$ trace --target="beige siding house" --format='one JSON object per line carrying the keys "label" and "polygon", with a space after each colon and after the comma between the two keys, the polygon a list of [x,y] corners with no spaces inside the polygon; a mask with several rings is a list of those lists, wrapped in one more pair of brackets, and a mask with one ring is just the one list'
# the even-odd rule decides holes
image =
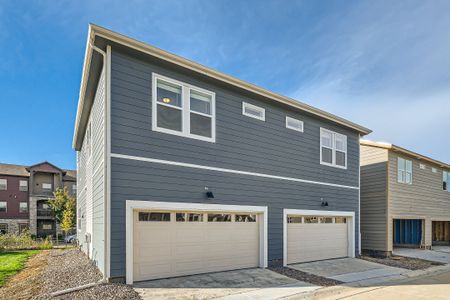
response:
{"label": "beige siding house", "polygon": [[395,247],[411,247],[430,248],[434,245],[443,244],[450,244],[450,188],[448,184],[450,180],[450,166],[443,162],[438,161],[391,144],[366,141],[362,140],[360,146],[361,164],[361,247],[363,251],[370,251],[390,255]]}

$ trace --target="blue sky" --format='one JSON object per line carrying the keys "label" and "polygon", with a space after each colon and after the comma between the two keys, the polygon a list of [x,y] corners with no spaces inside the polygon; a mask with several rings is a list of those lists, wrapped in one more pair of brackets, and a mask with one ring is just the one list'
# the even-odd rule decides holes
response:
{"label": "blue sky", "polygon": [[374,140],[391,142],[450,164],[450,1],[241,1],[126,1],[124,5],[119,1],[0,1],[0,127],[2,131],[0,146],[0,162],[27,164],[48,160],[64,168],[75,168],[75,155],[71,147],[88,23],[95,23],[209,66],[218,70],[326,110],[370,128],[375,132],[366,138]]}

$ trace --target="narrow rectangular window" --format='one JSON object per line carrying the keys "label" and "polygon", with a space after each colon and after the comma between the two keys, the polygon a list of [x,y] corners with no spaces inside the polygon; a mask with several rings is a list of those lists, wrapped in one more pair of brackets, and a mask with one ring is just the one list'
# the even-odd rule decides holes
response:
{"label": "narrow rectangular window", "polygon": [[344,217],[335,217],[335,223],[346,223],[346,218]]}
{"label": "narrow rectangular window", "polygon": [[7,190],[7,179],[0,179],[0,190]]}
{"label": "narrow rectangular window", "polygon": [[450,173],[446,171],[443,171],[443,190],[445,190],[450,191],[449,183],[450,181]]}
{"label": "narrow rectangular window", "polygon": [[0,212],[7,212],[7,202],[5,201],[0,201]]}
{"label": "narrow rectangular window", "polygon": [[166,212],[139,212],[139,221],[159,222],[169,222],[170,220],[170,213]]}
{"label": "narrow rectangular window", "polygon": [[302,223],[302,217],[300,216],[288,216],[287,218],[287,222],[290,223],[300,223],[298,224]]}
{"label": "narrow rectangular window", "polygon": [[320,149],[321,164],[342,168],[347,168],[347,136],[322,128],[321,127],[320,134]]}
{"label": "narrow rectangular window", "polygon": [[320,217],[319,219],[319,223],[327,224],[332,223],[333,223],[333,218],[331,217]]}
{"label": "narrow rectangular window", "polygon": [[303,121],[298,120],[290,117],[286,116],[286,128],[294,130],[301,132],[303,132]]}
{"label": "narrow rectangular window", "polygon": [[42,189],[47,190],[51,190],[52,188],[52,184],[48,183],[43,183],[42,185]]}
{"label": "narrow rectangular window", "polygon": [[263,121],[265,121],[265,109],[260,107],[246,102],[242,102],[242,111],[243,115],[253,118]]}
{"label": "narrow rectangular window", "polygon": [[28,203],[26,202],[20,202],[19,207],[19,212],[22,213],[27,213],[28,211]]}
{"label": "narrow rectangular window", "polygon": [[310,224],[311,223],[318,223],[318,217],[314,216],[315,217],[304,217],[304,223]]}
{"label": "narrow rectangular window", "polygon": [[19,183],[19,191],[28,191],[28,181],[24,180],[20,180]]}
{"label": "narrow rectangular window", "polygon": [[399,157],[398,160],[398,182],[400,183],[404,183],[411,184],[412,182],[412,162],[411,160],[407,160],[403,158]]}
{"label": "narrow rectangular window", "polygon": [[256,215],[241,214],[237,214],[236,216],[235,214],[235,222],[256,222]]}
{"label": "narrow rectangular window", "polygon": [[208,222],[231,222],[231,214],[208,214]]}
{"label": "narrow rectangular window", "polygon": [[215,142],[215,93],[178,81],[159,75],[153,73],[153,123],[152,121],[153,130],[157,131],[211,142]]}
{"label": "narrow rectangular window", "polygon": [[52,230],[53,227],[51,223],[46,223],[48,224],[43,224],[42,227],[43,230]]}

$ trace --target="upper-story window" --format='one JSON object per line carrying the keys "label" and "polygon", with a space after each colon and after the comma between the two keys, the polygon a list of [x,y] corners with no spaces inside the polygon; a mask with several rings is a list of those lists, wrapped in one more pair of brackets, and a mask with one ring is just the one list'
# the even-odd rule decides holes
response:
{"label": "upper-story window", "polygon": [[212,142],[215,142],[215,93],[181,82],[159,75],[153,73],[153,122],[152,124],[153,130],[166,133]]}
{"label": "upper-story window", "polygon": [[321,145],[320,160],[321,164],[342,168],[347,168],[347,136],[325,129],[321,127],[320,134],[320,147]]}
{"label": "upper-story window", "polygon": [[19,183],[19,191],[28,191],[28,181],[26,180],[20,180]]}
{"label": "upper-story window", "polygon": [[398,160],[398,182],[403,183],[412,184],[412,162],[411,160],[407,160],[399,157]]}
{"label": "upper-story window", "polygon": [[5,201],[0,201],[0,212],[7,212],[7,202]]}
{"label": "upper-story window", "polygon": [[443,172],[443,190],[445,190],[450,191],[450,185],[449,187],[450,181],[450,172],[444,171]]}
{"label": "upper-story window", "polygon": [[19,205],[19,212],[22,213],[27,213],[28,211],[28,203],[26,202],[20,202]]}
{"label": "upper-story window", "polygon": [[52,184],[48,183],[42,183],[42,189],[46,191],[48,191],[52,190]]}
{"label": "upper-story window", "polygon": [[245,102],[243,102],[242,105],[242,114],[246,116],[250,117],[263,121],[265,121],[265,109],[261,107]]}
{"label": "upper-story window", "polygon": [[7,179],[0,179],[0,190],[7,190]]}
{"label": "upper-story window", "polygon": [[287,128],[301,132],[303,132],[303,121],[299,120],[286,116],[286,128]]}
{"label": "upper-story window", "polygon": [[419,168],[425,170],[426,169],[426,165],[421,163],[419,164]]}
{"label": "upper-story window", "polygon": [[437,169],[434,167],[432,167],[432,171],[433,173],[437,173]]}

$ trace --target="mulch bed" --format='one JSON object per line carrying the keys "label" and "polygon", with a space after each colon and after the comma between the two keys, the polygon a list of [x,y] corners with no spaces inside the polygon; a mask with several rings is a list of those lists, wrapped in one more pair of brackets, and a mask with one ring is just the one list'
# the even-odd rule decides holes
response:
{"label": "mulch bed", "polygon": [[405,257],[401,256],[381,257],[375,257],[364,255],[360,257],[360,258],[368,261],[394,267],[402,268],[412,270],[421,270],[429,268],[435,266],[444,265],[443,263],[435,262],[430,261],[416,258]]}
{"label": "mulch bed", "polygon": [[344,283],[337,280],[330,279],[325,277],[319,276],[304,272],[294,269],[286,267],[271,267],[270,270],[291,278],[309,283],[320,286],[333,286],[338,285]]}

